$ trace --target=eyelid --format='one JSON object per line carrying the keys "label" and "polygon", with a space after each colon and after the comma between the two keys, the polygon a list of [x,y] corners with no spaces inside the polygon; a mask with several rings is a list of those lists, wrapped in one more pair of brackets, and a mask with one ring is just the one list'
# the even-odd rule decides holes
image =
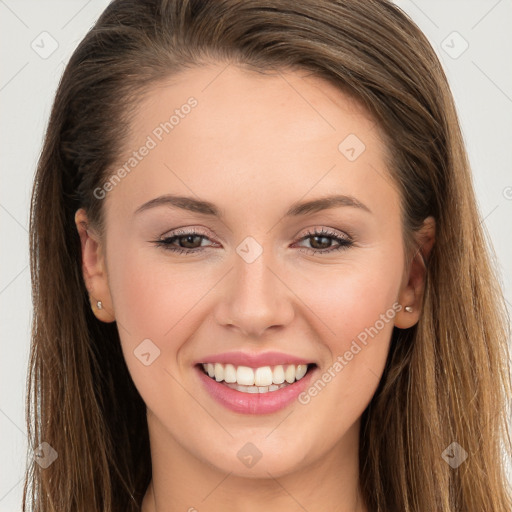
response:
{"label": "eyelid", "polygon": [[[299,238],[301,239],[306,236],[314,236],[321,235],[322,232],[327,233],[331,236],[342,238],[355,242],[357,238],[356,234],[350,229],[342,229],[334,228],[319,224],[312,227],[307,227],[305,232],[303,231],[299,232]],[[301,236],[300,233],[304,233]]]}
{"label": "eyelid", "polygon": [[181,227],[169,230],[165,232],[165,233],[158,237],[159,240],[163,240],[174,237],[179,236],[184,236],[190,234],[194,234],[203,236],[209,239],[214,238],[220,238],[204,228],[200,226],[188,226],[186,227]]}
{"label": "eyelid", "polygon": [[[305,247],[299,247],[299,251],[310,254],[323,256],[327,256],[353,247],[355,243],[355,238],[349,233],[332,228],[328,228],[324,226],[320,227],[313,228],[309,227],[307,232],[298,238],[294,236],[295,244],[314,237],[321,237],[333,239],[337,245],[323,249],[317,249]],[[179,228],[167,232],[158,239],[153,241],[156,246],[178,254],[193,255],[202,253],[206,247],[202,246],[190,249],[190,248],[173,247],[171,242],[183,236],[193,236],[212,241],[212,237],[205,234],[193,227],[188,227],[186,230]],[[217,244],[214,240],[213,245]]]}
{"label": "eyelid", "polygon": [[[307,227],[302,230],[296,235],[293,238],[297,240],[301,240],[305,237],[310,236],[319,236],[323,233],[328,232],[330,235],[348,239],[354,242],[356,238],[352,231],[347,229],[342,230],[321,225],[316,225],[313,227]],[[217,238],[221,241],[221,237],[214,235],[207,229],[206,232],[202,231],[203,227],[199,226],[200,230],[197,229],[198,226],[188,226],[186,227],[180,227],[166,231],[166,232],[158,237],[158,240],[163,240],[180,236],[184,236],[190,234],[201,235],[211,240],[211,238]]]}

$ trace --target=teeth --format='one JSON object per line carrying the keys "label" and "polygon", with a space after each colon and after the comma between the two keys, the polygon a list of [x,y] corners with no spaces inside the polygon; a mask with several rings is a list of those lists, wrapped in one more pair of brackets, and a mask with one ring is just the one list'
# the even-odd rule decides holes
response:
{"label": "teeth", "polygon": [[298,380],[302,379],[305,375],[307,371],[307,365],[297,365],[296,373],[295,376],[296,380]]}
{"label": "teeth", "polygon": [[215,380],[219,382],[224,380],[224,369],[223,365],[219,364],[220,363],[215,363],[214,371],[215,373]]}
{"label": "teeth", "polygon": [[235,383],[228,383],[224,385],[241,392],[248,393],[264,393],[276,391],[281,388],[290,385],[286,383],[279,385],[273,384],[267,387],[267,386],[263,387],[239,385]]}
{"label": "teeth", "polygon": [[289,365],[285,372],[285,378],[286,382],[291,383],[293,383],[295,379],[296,373],[295,368],[293,365]]}
{"label": "teeth", "polygon": [[257,368],[254,372],[254,384],[257,386],[267,386],[267,387],[273,383],[273,374],[272,370],[269,366]]}
{"label": "teeth", "polygon": [[252,386],[254,385],[254,372],[252,368],[243,366],[239,366],[236,371],[237,383],[241,385]]}
{"label": "teeth", "polygon": [[237,375],[236,368],[231,364],[227,364],[224,368],[224,381],[227,383],[236,383],[237,379]]}
{"label": "teeth", "polygon": [[285,373],[282,365],[281,365],[274,367],[272,380],[274,384],[280,384],[284,383],[285,379]]}
{"label": "teeth", "polygon": [[224,382],[234,389],[238,389],[238,386],[243,386],[245,392],[254,393],[265,393],[269,391],[274,391],[303,378],[307,372],[308,368],[307,364],[291,365],[278,365],[273,367],[267,366],[256,368],[241,366],[236,367],[232,364],[210,363],[204,363],[203,366],[204,371],[218,382]]}

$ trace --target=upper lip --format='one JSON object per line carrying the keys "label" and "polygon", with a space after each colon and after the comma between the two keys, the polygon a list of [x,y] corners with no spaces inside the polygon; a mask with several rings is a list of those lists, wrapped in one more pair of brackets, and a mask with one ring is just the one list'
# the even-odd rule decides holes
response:
{"label": "upper lip", "polygon": [[226,352],[218,354],[213,354],[204,356],[194,364],[209,363],[233,364],[235,366],[245,366],[254,368],[287,364],[312,364],[313,362],[300,357],[280,352],[248,353],[240,351],[234,352]]}

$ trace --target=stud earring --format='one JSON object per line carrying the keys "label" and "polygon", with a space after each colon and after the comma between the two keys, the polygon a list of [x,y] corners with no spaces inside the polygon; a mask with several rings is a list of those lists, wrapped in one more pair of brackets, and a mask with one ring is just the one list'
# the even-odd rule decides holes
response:
{"label": "stud earring", "polygon": [[411,306],[405,306],[405,308],[404,308],[406,312],[411,313],[412,313],[413,309]]}
{"label": "stud earring", "polygon": [[103,308],[102,303],[101,301],[97,301],[97,308],[100,310]]}

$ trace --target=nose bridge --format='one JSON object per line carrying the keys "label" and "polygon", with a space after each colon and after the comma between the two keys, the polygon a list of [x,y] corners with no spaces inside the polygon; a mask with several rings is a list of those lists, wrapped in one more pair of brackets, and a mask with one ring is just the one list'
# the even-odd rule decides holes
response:
{"label": "nose bridge", "polygon": [[251,334],[258,335],[262,334],[268,327],[285,325],[289,322],[293,313],[293,308],[285,292],[286,288],[275,274],[277,265],[272,256],[273,252],[268,245],[264,248],[254,237],[247,237],[239,245],[234,256],[234,268],[229,278],[230,279],[227,293],[223,300],[222,315],[218,320],[225,325],[230,324],[236,326],[247,335]]}

